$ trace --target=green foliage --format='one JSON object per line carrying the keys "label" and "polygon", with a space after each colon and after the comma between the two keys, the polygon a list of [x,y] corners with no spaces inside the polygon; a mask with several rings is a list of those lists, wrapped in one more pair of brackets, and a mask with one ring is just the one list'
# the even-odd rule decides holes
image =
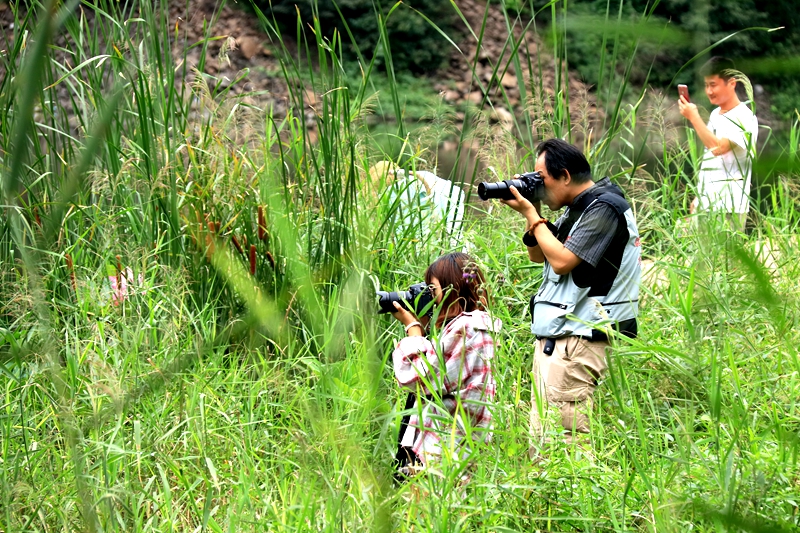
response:
{"label": "green foliage", "polygon": [[[536,462],[528,458],[527,417],[531,395],[528,299],[540,282],[541,268],[530,263],[519,241],[520,217],[498,203],[474,203],[466,221],[466,241],[490,279],[491,311],[505,324],[493,366],[498,385],[495,439],[477,452],[464,485],[461,468],[448,462],[400,487],[391,485],[392,459],[405,394],[394,383],[389,355],[401,330],[389,317],[375,315],[374,287],[405,288],[446,245],[435,232],[429,243],[417,243],[394,231],[391,210],[365,169],[386,155],[370,141],[371,74],[347,76],[338,52],[320,36],[309,42],[313,59],[280,50],[282,71],[292,91],[286,116],[253,107],[224,89],[215,93],[170,62],[171,47],[208,44],[173,42],[167,4],[139,3],[137,11],[118,11],[118,2],[96,2],[94,19],[62,11],[54,0],[28,21],[15,12],[15,43],[2,58],[7,74],[0,83],[0,164],[4,207],[0,219],[0,526],[5,531],[698,531],[796,531],[800,480],[799,233],[800,118],[774,160],[758,162],[771,183],[753,217],[752,236],[732,234],[714,217],[686,217],[688,171],[698,161],[695,145],[676,139],[661,116],[636,104],[620,106],[612,125],[589,150],[594,170],[608,170],[634,201],[648,263],[642,293],[640,338],[616,345],[607,377],[597,391],[592,438],[568,445],[557,433]],[[504,130],[477,127],[462,140],[478,143],[497,176],[511,174],[530,162],[533,145]],[[544,131],[569,131],[567,91],[558,90]],[[424,137],[405,133],[405,124],[388,122],[421,166]],[[311,135],[299,86],[309,82],[320,95]],[[404,87],[395,83],[376,84],[402,117]],[[112,297],[109,278],[126,276],[133,270],[127,297]],[[234,236],[254,247],[256,273],[234,243]],[[645,149],[655,153],[650,175],[638,168]],[[628,80],[607,79],[600,90],[612,93]],[[532,79],[543,79],[549,66],[528,65]],[[61,83],[73,89],[67,102],[57,96]],[[71,126],[68,107],[75,107],[81,128]],[[282,43],[281,34],[265,20],[271,38]],[[55,34],[67,45],[48,46]],[[58,52],[72,50],[69,63]]]}
{"label": "green foliage", "polygon": [[[774,58],[774,68],[745,71],[753,82],[764,85],[778,100],[776,108],[784,117],[793,93],[785,81],[794,75],[795,69],[786,70],[792,60],[800,55],[800,39],[797,31],[792,31],[800,22],[794,3],[790,1],[764,3],[751,0],[688,2],[684,0],[666,0],[654,3],[641,0],[621,3],[598,0],[578,0],[569,4],[568,12],[564,12],[560,3],[556,3],[556,24],[565,24],[564,43],[570,65],[578,71],[586,82],[593,85],[602,84],[604,77],[623,77],[635,86],[647,83],[656,87],[665,87],[672,83],[692,83],[694,69],[690,68],[675,79],[676,75],[694,56],[713,44],[725,40],[706,55],[722,55],[730,57],[739,64],[753,64]],[[607,64],[609,71],[602,71],[604,63],[597,60],[598,50],[619,57],[633,57],[629,71],[613,69]],[[753,27],[784,28],[776,31],[741,31]],[[546,22],[551,18],[549,8],[541,12],[541,19]],[[704,60],[702,56],[693,67],[699,67]]]}
{"label": "green foliage", "polygon": [[[735,32],[745,28],[761,26],[772,28],[785,27],[777,32],[747,32],[739,34],[726,41],[715,53],[741,59],[753,56],[764,57],[797,53],[800,48],[800,39],[795,31],[790,30],[800,22],[793,0],[782,0],[775,2],[765,3],[749,0],[687,2],[683,0],[666,0],[658,3],[652,8],[655,16],[669,20],[690,32],[697,34],[696,46],[707,46]],[[643,12],[652,4],[644,0],[634,0],[632,4],[636,11]],[[694,52],[700,51],[695,47]]]}
{"label": "green foliage", "polygon": [[779,89],[771,99],[771,110],[779,117],[783,119],[790,120],[796,118],[798,109],[800,111],[800,83],[797,79],[787,78],[778,85]]}
{"label": "green foliage", "polygon": [[[284,30],[293,33],[298,23],[306,33],[316,17],[326,39],[332,38],[335,29],[342,33],[349,59],[356,59],[360,53],[368,59],[377,53],[377,66],[386,67],[385,56],[387,52],[381,44],[380,17],[383,21],[390,48],[395,72],[408,72],[414,74],[435,72],[449,55],[451,49],[449,43],[432,24],[436,25],[441,31],[453,38],[457,17],[447,0],[414,0],[397,4],[383,4],[369,0],[314,1],[277,0],[253,2],[266,13],[273,16]],[[348,38],[352,34],[353,42]]]}

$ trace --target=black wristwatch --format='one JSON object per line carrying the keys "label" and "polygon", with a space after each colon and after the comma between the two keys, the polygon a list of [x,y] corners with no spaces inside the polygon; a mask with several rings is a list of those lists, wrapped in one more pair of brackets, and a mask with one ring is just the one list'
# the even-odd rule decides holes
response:
{"label": "black wristwatch", "polygon": [[533,247],[538,246],[538,240],[533,234],[526,230],[523,234],[522,243],[528,247]]}
{"label": "black wristwatch", "polygon": [[524,244],[529,247],[533,247],[538,246],[538,241],[534,235],[533,232],[538,225],[543,223],[545,226],[549,226],[549,223],[547,219],[540,217],[532,226],[530,229],[526,230],[524,234],[522,239]]}

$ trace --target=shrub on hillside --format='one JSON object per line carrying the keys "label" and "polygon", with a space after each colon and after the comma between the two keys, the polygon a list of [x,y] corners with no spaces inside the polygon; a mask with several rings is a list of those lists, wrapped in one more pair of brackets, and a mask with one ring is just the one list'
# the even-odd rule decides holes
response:
{"label": "shrub on hillside", "polygon": [[[295,35],[298,13],[307,38],[314,39],[309,29],[315,16],[319,18],[319,23],[325,37],[330,38],[336,28],[340,31],[345,52],[351,57],[356,57],[356,45],[368,61],[381,40],[376,9],[381,9],[381,16],[385,23],[390,45],[392,61],[396,72],[407,71],[416,74],[433,72],[442,64],[450,49],[447,40],[418,13],[423,14],[448,35],[454,35],[457,16],[448,0],[406,0],[386,19],[387,15],[394,4],[389,2],[381,5],[370,0],[340,0],[335,3],[330,0],[261,0],[255,2],[268,16],[272,15],[287,35]],[[385,53],[379,49],[377,62],[380,66],[385,66]],[[353,36],[355,45],[351,41],[345,28],[343,18]],[[341,16],[336,8],[338,4]]]}
{"label": "shrub on hillside", "polygon": [[[771,2],[759,2],[755,0],[736,0],[697,2],[682,0],[631,0],[627,2],[609,4],[608,0],[572,0],[565,11],[563,3],[544,0],[506,0],[505,5],[521,14],[523,21],[535,14],[538,25],[545,27],[556,17],[559,29],[566,27],[566,35],[558,34],[558,42],[550,41],[550,45],[566,51],[570,68],[575,69],[586,83],[596,87],[607,82],[609,74],[621,81],[623,77],[635,86],[646,84],[669,89],[673,96],[675,83],[695,83],[694,87],[702,88],[702,79],[695,78],[697,69],[710,54],[729,56],[748,75],[753,83],[763,85],[772,96],[772,111],[782,118],[792,118],[799,99],[796,91],[794,59],[800,55],[800,10],[795,9],[798,0],[775,0]],[[616,49],[615,72],[601,71],[600,54],[606,52],[605,60],[610,62]],[[721,44],[686,68],[675,78],[676,74],[697,54],[713,43]],[[765,58],[775,68],[752,70],[744,67],[748,62],[756,66]],[[785,27],[777,31],[766,31],[762,28]],[[542,33],[548,38],[555,34],[547,30]],[[630,71],[625,71],[631,57]]]}

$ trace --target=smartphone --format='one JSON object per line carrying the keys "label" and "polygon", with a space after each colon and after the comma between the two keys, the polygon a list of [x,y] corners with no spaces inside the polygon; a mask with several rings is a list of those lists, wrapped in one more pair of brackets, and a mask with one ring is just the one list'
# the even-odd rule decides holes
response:
{"label": "smartphone", "polygon": [[678,92],[679,96],[683,96],[688,103],[690,100],[687,85],[683,84],[680,84],[676,87],[678,87]]}

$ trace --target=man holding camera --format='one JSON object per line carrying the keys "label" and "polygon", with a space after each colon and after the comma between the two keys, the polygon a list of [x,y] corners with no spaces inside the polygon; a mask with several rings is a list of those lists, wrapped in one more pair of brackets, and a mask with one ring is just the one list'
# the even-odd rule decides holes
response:
{"label": "man holding camera", "polygon": [[[534,381],[530,422],[534,444],[530,451],[532,458],[546,440],[543,419],[548,410],[558,411],[562,425],[570,434],[590,432],[589,416],[594,390],[606,371],[612,330],[633,338],[637,332],[638,297],[640,278],[640,241],[633,213],[621,190],[606,177],[594,184],[589,163],[578,149],[559,139],[550,139],[538,145],[535,169],[544,187],[526,188],[527,198],[514,185],[508,186],[514,199],[502,201],[525,217],[527,225],[523,238],[531,262],[544,263],[543,278],[540,290],[531,298],[532,332],[536,337],[533,371]],[[540,216],[541,201],[554,211],[566,206],[568,210],[553,224]]]}

